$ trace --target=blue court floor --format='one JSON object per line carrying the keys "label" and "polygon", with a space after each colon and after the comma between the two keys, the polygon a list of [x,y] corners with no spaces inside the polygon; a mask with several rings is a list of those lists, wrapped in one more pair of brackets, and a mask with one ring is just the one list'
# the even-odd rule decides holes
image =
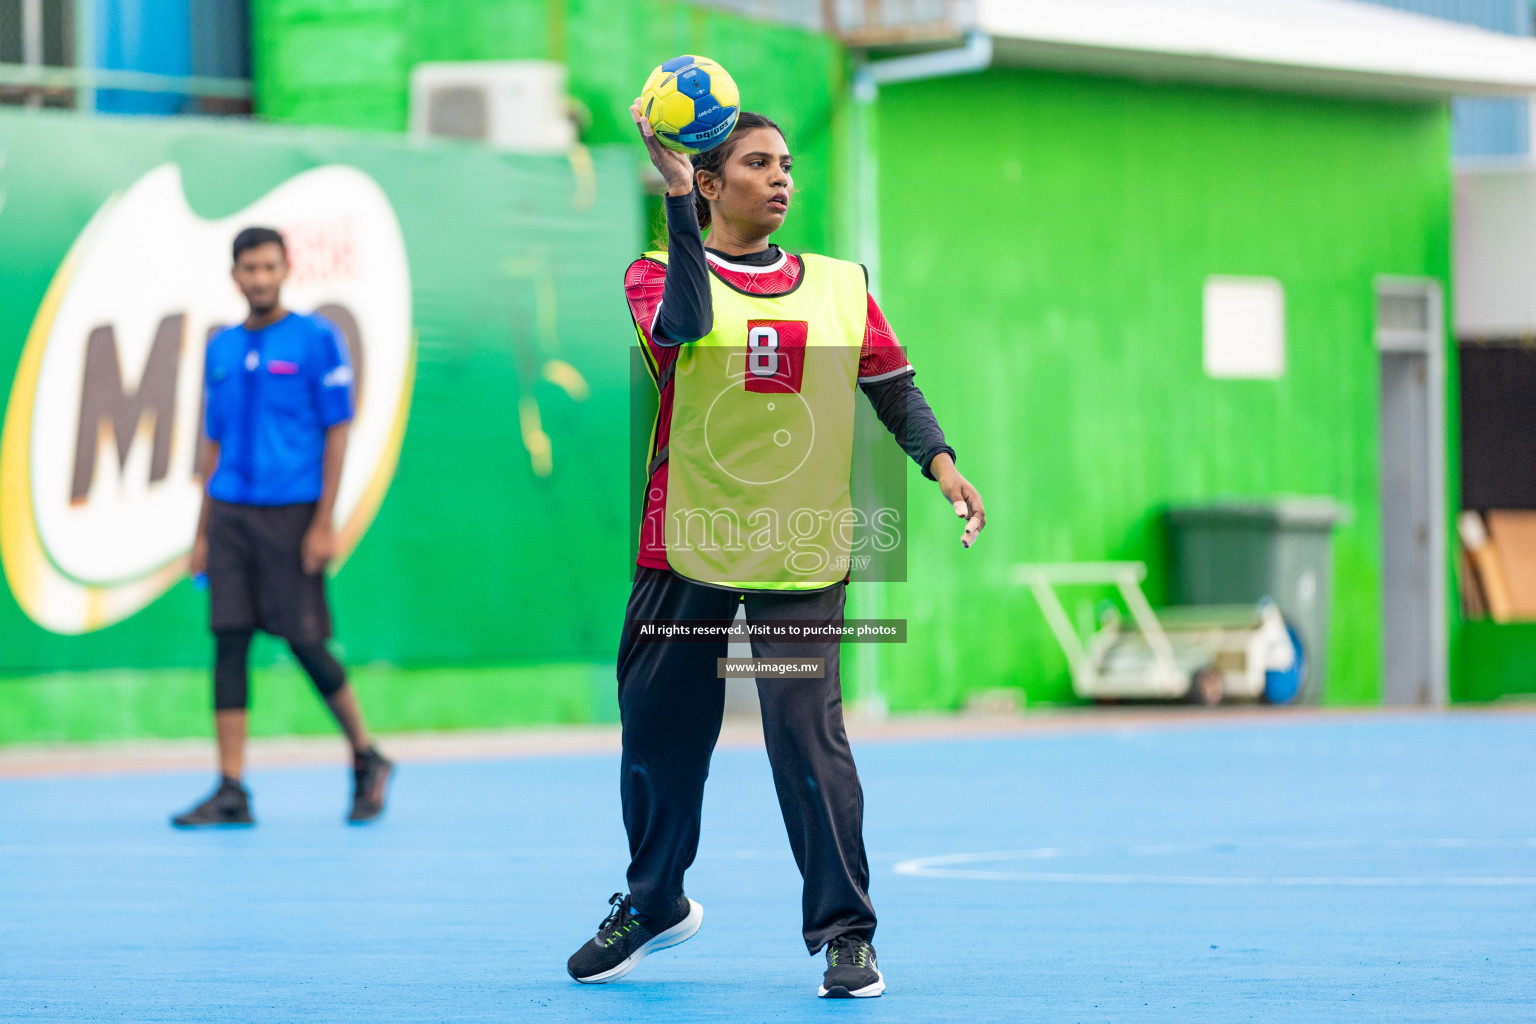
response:
{"label": "blue court floor", "polygon": [[0,1019],[70,1021],[809,1021],[1536,1021],[1536,715],[1461,714],[1408,716],[1360,715],[1159,726],[999,738],[855,745],[867,795],[866,830],[888,995],[878,1000],[830,1002],[813,998],[823,962],[807,956],[799,937],[799,889],[761,749],[720,751],[710,781],[703,843],[688,889],[707,911],[700,935],[611,986],[579,987],[563,974],[564,958],[595,929],[624,873],[614,755],[403,765],[387,820],[363,830],[341,824],[348,780],[340,768],[267,770],[250,776],[259,828],[183,835],[165,817],[207,791],[209,776],[155,774],[0,781]]}

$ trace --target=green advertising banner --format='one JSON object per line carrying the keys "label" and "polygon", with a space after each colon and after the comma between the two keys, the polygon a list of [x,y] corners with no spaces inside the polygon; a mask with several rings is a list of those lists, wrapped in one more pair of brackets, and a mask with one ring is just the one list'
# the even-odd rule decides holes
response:
{"label": "green advertising banner", "polygon": [[287,305],[326,313],[344,329],[359,373],[359,406],[336,516],[347,553],[331,581],[338,642],[351,664],[434,665],[606,661],[612,650],[627,588],[628,346],[632,338],[621,279],[643,230],[631,155],[619,150],[552,158],[497,154],[482,148],[192,121],[0,116],[0,387],[7,398],[0,447],[0,676],[115,668],[203,667],[208,657],[205,595],[184,574],[201,491],[193,469],[201,424],[203,346],[210,332],[243,316],[243,302],[228,277],[229,244],[237,229],[255,222],[283,230],[293,253]]}

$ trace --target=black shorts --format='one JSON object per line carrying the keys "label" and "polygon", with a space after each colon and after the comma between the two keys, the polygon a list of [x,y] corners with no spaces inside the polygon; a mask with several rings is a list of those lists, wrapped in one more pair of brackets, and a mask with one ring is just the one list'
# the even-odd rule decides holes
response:
{"label": "black shorts", "polygon": [[321,643],[331,636],[331,619],[325,593],[325,573],[305,574],[301,554],[303,538],[313,520],[316,503],[275,506],[242,505],[210,500],[207,527],[211,630],[218,632],[258,629],[297,644]]}

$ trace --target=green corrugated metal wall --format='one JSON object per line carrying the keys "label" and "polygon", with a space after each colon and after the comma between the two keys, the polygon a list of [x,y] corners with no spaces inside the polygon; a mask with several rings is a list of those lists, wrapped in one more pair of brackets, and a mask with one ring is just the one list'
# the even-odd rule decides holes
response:
{"label": "green corrugated metal wall", "polygon": [[253,60],[258,112],[265,118],[288,123],[386,131],[403,131],[407,122],[409,69],[423,61],[535,59],[562,59],[569,69],[571,94],[590,110],[592,121],[586,143],[635,142],[627,108],[653,66],[685,51],[707,54],[728,69],[740,87],[745,107],[768,114],[784,127],[799,157],[797,214],[785,232],[785,245],[830,252],[831,168],[844,80],[844,53],[834,40],[816,33],[673,2],[612,0],[331,0],[253,0]]}
{"label": "green corrugated metal wall", "polygon": [[[974,686],[1026,686],[1030,702],[1070,698],[1064,664],[1031,597],[1004,582],[1007,565],[1026,560],[1137,558],[1152,563],[1154,593],[1165,581],[1165,539],[1157,509],[1171,502],[1290,493],[1332,495],[1353,513],[1336,535],[1329,701],[1375,701],[1381,691],[1378,357],[1373,346],[1375,274],[1422,275],[1448,281],[1450,209],[1447,112],[1442,106],[1392,104],[1018,71],[884,87],[879,112],[883,303],[959,453],[959,466],[986,496],[991,522],[980,546],[962,553],[952,515],[936,496],[917,501],[909,586],[891,586],[889,614],[910,616],[914,641],[903,652],[883,651],[881,676],[895,706],[953,706]],[[1202,371],[1201,296],[1208,273],[1278,277],[1286,289],[1287,369],[1279,381],[1210,380]]]}

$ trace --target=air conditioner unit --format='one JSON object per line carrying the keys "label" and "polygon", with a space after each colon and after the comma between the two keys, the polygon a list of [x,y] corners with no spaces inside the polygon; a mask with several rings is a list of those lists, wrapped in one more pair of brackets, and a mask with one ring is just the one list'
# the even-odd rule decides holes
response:
{"label": "air conditioner unit", "polygon": [[413,136],[478,139],[497,149],[534,153],[563,153],[577,140],[566,93],[567,71],[561,63],[546,61],[517,61],[436,62],[416,64],[411,73],[410,129]]}

